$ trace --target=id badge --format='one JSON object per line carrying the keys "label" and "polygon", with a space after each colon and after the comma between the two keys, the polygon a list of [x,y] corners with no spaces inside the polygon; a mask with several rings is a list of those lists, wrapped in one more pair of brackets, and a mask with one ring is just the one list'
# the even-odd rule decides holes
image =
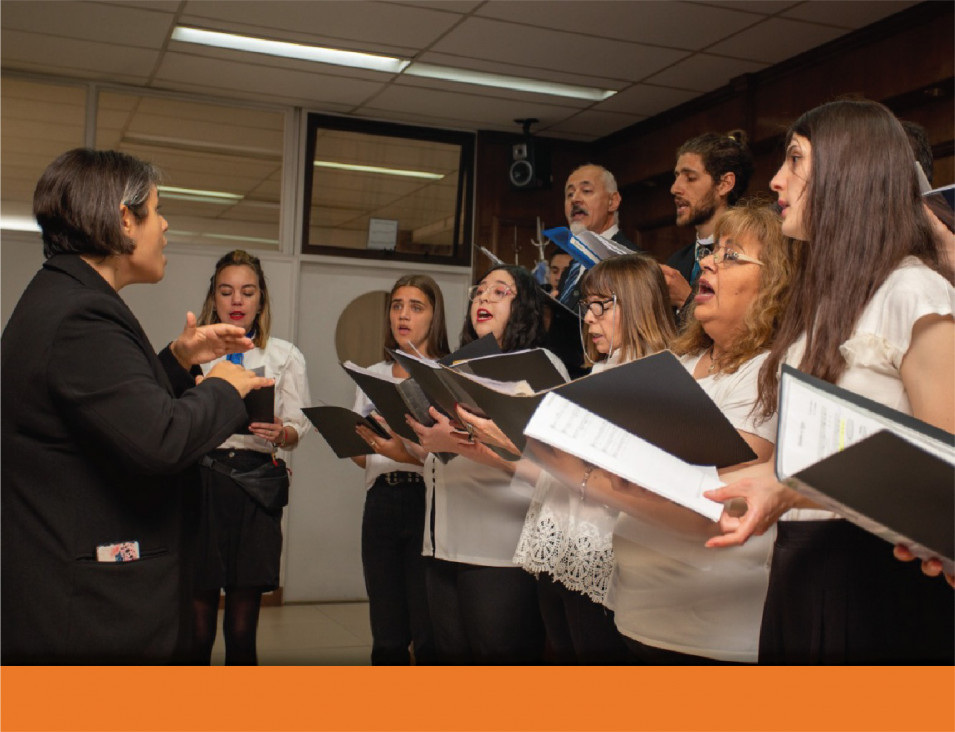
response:
{"label": "id badge", "polygon": [[140,549],[138,541],[128,541],[110,544],[100,545],[96,547],[97,562],[121,562],[134,561],[140,559]]}

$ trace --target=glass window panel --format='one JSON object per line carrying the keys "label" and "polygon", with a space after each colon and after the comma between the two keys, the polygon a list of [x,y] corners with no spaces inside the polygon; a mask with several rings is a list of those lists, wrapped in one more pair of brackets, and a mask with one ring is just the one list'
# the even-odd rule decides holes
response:
{"label": "glass window panel", "polygon": [[[309,253],[470,264],[470,234],[473,155],[473,135],[351,119],[310,115],[307,165],[305,173],[306,202],[303,251]],[[392,238],[393,248],[377,249],[368,235],[375,219],[398,227]]]}
{"label": "glass window panel", "polygon": [[35,227],[32,212],[33,191],[40,176],[46,167],[63,152],[83,145],[84,137],[86,94],[86,87],[51,84],[4,76],[2,84],[2,101],[0,105],[0,148],[4,151],[0,187],[2,191],[2,227],[7,228]]}
{"label": "glass window panel", "polygon": [[169,222],[169,242],[192,244],[220,244],[227,247],[241,246],[258,249],[279,249],[279,242],[284,123],[284,112],[103,91],[99,97],[96,138],[97,148],[121,150],[154,163],[162,169],[164,178],[161,195],[164,214]]}

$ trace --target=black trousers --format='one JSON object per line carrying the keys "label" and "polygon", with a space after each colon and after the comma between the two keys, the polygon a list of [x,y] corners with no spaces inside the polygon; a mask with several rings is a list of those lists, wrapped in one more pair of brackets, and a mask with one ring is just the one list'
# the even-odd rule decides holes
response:
{"label": "black trousers", "polygon": [[519,567],[488,567],[434,559],[428,566],[428,597],[434,625],[438,663],[461,665],[532,665],[541,663],[544,639],[544,633],[536,595],[536,580]]}
{"label": "black trousers", "polygon": [[426,565],[431,560],[421,555],[425,507],[425,488],[419,474],[402,472],[380,476],[367,493],[362,520],[362,558],[366,591],[369,598],[370,621],[373,639],[372,665],[408,665],[410,661],[409,646],[413,645],[415,662],[422,665],[434,663],[434,644],[426,588]]}
{"label": "black trousers", "polygon": [[955,594],[943,579],[923,576],[919,561],[901,562],[894,558],[891,544],[844,520],[779,522],[760,634],[759,660],[761,664],[837,665],[932,664],[951,665],[955,660]]}
{"label": "black trousers", "polygon": [[718,660],[712,658],[688,654],[648,645],[627,637],[623,637],[629,656],[630,665],[679,666],[702,665],[751,665],[735,662]]}
{"label": "black trousers", "polygon": [[618,665],[627,663],[627,649],[622,636],[615,625],[613,612],[584,594],[570,589],[545,572],[538,576],[538,598],[547,638],[547,661],[562,665]]}

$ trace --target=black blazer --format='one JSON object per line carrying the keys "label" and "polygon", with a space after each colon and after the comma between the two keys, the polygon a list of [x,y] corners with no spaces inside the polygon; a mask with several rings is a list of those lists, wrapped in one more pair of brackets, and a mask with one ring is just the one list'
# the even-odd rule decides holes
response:
{"label": "black blazer", "polygon": [[695,264],[695,241],[672,254],[666,264],[679,272],[689,284]]}
{"label": "black blazer", "polygon": [[[58,255],[50,258],[25,290],[4,331],[0,348],[0,418],[3,460],[0,468],[0,584],[2,588],[2,663],[160,663],[174,660],[185,639],[190,578],[184,568],[184,503],[190,466],[247,420],[240,394],[223,379],[209,379],[197,387],[167,349],[158,358],[136,318],[109,284],[77,255]],[[142,557],[137,561],[112,563],[96,562],[96,546],[137,540]]]}

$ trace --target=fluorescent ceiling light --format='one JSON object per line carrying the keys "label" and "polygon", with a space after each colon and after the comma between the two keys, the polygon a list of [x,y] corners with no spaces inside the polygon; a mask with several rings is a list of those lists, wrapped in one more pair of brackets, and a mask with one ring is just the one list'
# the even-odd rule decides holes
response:
{"label": "fluorescent ceiling light", "polygon": [[183,42],[343,66],[428,78],[592,101],[602,101],[614,95],[617,91],[477,71],[412,62],[406,59],[266,39],[181,26],[177,26],[173,31],[172,40]]}
{"label": "fluorescent ceiling light", "polygon": [[314,161],[314,166],[319,167],[358,172],[372,173],[417,178],[432,180],[437,180],[442,179],[444,175],[430,172],[365,165],[341,163],[326,161]]}
{"label": "fluorescent ceiling light", "polygon": [[227,205],[239,202],[243,199],[243,195],[225,192],[191,189],[160,185],[157,189],[163,197],[170,199],[219,204],[222,205]]}
{"label": "fluorescent ceiling light", "polygon": [[40,232],[41,230],[35,218],[31,216],[4,216],[0,218],[0,228],[7,230],[31,232]]}
{"label": "fluorescent ceiling light", "polygon": [[401,72],[411,62],[398,58],[334,49],[317,46],[286,42],[180,26],[173,30],[172,40],[197,44],[323,63],[395,73]]}
{"label": "fluorescent ceiling light", "polygon": [[209,239],[231,241],[238,241],[250,243],[270,245],[278,245],[279,241],[276,239],[255,237],[226,234],[217,234],[206,232],[199,232],[169,229],[167,232],[167,238],[171,241],[178,239]]}
{"label": "fluorescent ceiling light", "polygon": [[595,101],[602,101],[616,94],[616,90],[609,90],[502,75],[484,72],[418,63],[413,63],[403,72],[407,75],[429,78],[536,93]]}

